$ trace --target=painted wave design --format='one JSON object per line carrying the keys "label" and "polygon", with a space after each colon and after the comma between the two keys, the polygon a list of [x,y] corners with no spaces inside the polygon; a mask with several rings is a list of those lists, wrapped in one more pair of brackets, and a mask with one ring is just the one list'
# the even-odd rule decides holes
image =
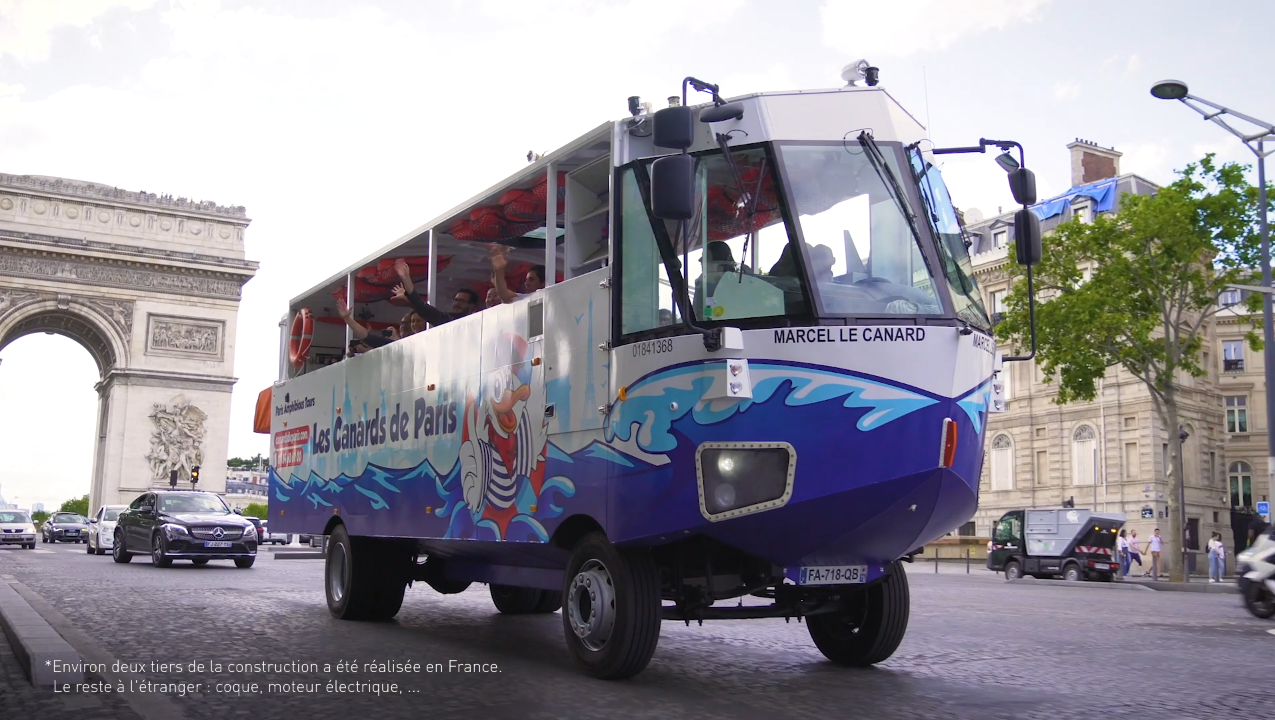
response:
{"label": "painted wave design", "polygon": [[720,369],[706,376],[707,366],[697,365],[674,368],[649,377],[626,391],[627,398],[612,410],[607,429],[607,440],[633,440],[645,452],[668,453],[678,445],[670,431],[674,423],[689,413],[697,424],[710,425],[724,422],[734,415],[745,412],[754,404],[767,402],[784,386],[790,387],[783,403],[789,406],[810,405],[844,398],[843,407],[869,410],[856,423],[858,430],[869,432],[926,407],[936,404],[941,400],[896,386],[840,373],[783,365],[760,363],[748,367],[754,385],[752,400],[704,399],[714,393],[713,383],[722,382]]}
{"label": "painted wave design", "polygon": [[[429,508],[433,516],[447,521],[446,538],[503,540],[518,539],[547,542],[549,537],[544,522],[562,516],[567,501],[576,495],[576,484],[563,474],[546,478],[537,496],[527,478],[520,476],[513,502],[516,512],[510,523],[510,530],[503,535],[496,524],[470,508],[464,501],[460,462],[447,473],[440,473],[426,460],[416,467],[403,469],[388,468],[370,464],[357,476],[342,474],[328,481],[313,472],[304,478],[293,475],[286,481],[271,470],[271,495],[284,506],[299,505],[310,511],[334,508],[350,510],[355,502],[365,503],[359,509],[387,512]],[[547,450],[550,458],[566,464],[600,462],[634,468],[645,463],[599,443],[594,443],[570,455],[550,443]]]}
{"label": "painted wave design", "polygon": [[993,380],[989,379],[984,383],[957,400],[957,405],[962,408],[970,419],[976,433],[981,433],[983,420],[988,414],[991,402]]}

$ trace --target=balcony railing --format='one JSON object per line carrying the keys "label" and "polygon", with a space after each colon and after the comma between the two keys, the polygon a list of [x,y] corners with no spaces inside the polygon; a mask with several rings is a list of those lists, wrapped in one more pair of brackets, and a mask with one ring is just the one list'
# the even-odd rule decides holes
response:
{"label": "balcony railing", "polygon": [[1224,367],[1223,365],[1224,372],[1242,372],[1244,369],[1244,360],[1242,359],[1224,359]]}

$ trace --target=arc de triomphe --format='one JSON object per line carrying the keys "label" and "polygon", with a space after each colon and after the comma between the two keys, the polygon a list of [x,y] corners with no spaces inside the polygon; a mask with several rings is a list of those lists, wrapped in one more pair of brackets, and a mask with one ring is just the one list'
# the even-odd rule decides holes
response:
{"label": "arc de triomphe", "polygon": [[[167,487],[171,469],[179,471],[179,487],[189,488],[189,467],[201,465],[198,488],[224,493],[237,315],[242,286],[255,275],[258,263],[245,259],[244,232],[250,222],[244,208],[123,190],[93,183],[40,176],[0,175],[0,350],[19,337],[40,332],[61,334],[79,342],[94,357],[101,375],[89,512],[104,504],[128,503],[148,487]],[[0,382],[22,382],[0,373]]]}

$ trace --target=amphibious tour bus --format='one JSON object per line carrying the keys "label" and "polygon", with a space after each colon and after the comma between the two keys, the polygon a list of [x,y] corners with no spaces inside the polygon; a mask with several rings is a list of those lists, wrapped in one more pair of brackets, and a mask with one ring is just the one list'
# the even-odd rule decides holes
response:
{"label": "amphibious tour bus", "polygon": [[[877,69],[862,61],[844,70],[845,87],[721,97],[719,87],[690,77],[663,110],[629,97],[629,117],[603,124],[293,299],[281,326],[280,377],[259,399],[257,430],[272,434],[269,522],[273,532],[327,536],[325,582],[330,613],[351,620],[391,618],[414,580],[447,594],[485,583],[500,613],[561,613],[566,643],[584,673],[617,679],[640,673],[653,655],[662,621],[803,617],[815,646],[835,663],[859,667],[884,661],[896,650],[907,628],[910,599],[903,565],[925,544],[964,524],[975,512],[992,383],[1000,360],[972,273],[962,226],[935,162],[935,154],[1000,149],[1016,200],[1034,203],[1034,181],[1015,142],[983,140],[976,146],[935,150],[918,122],[877,83]],[[1039,227],[1024,206],[1016,221],[1017,260],[1028,269],[1040,258]],[[688,89],[709,99],[688,105]]]}

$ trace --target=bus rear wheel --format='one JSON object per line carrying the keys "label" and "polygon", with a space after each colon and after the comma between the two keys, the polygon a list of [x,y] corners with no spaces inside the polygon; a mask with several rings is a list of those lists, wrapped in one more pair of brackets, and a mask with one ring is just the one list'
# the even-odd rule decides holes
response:
{"label": "bus rear wheel", "polygon": [[902,564],[896,561],[887,568],[887,576],[883,581],[868,587],[849,599],[847,608],[838,612],[809,616],[806,623],[812,639],[820,651],[830,660],[837,664],[851,666],[868,666],[884,661],[896,651],[906,632],[910,614],[910,595],[908,582]]}
{"label": "bus rear wheel", "polygon": [[637,675],[647,666],[658,643],[662,613],[658,567],[647,549],[620,549],[611,544],[602,533],[590,533],[577,546],[565,572],[562,616],[566,642],[579,667],[588,675],[600,679],[621,679]]}
{"label": "bus rear wheel", "polygon": [[412,558],[410,554],[389,542],[374,538],[352,537],[342,524],[335,529],[329,539],[327,557],[325,561],[325,592],[330,613],[338,619],[383,621],[393,618],[400,610],[404,597]]}

